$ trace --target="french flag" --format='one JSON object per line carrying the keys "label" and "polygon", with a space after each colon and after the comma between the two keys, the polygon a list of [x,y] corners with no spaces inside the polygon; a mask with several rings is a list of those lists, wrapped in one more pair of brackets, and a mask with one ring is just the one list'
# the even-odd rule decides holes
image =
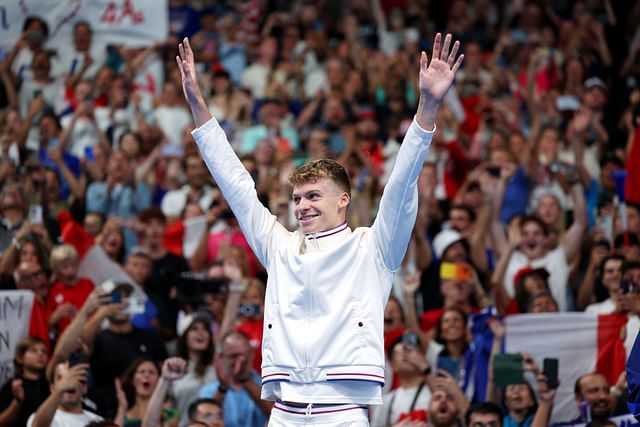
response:
{"label": "french flag", "polygon": [[559,362],[558,373],[560,384],[555,399],[551,422],[563,422],[577,418],[579,413],[574,394],[574,385],[579,376],[595,371],[604,375],[613,386],[625,368],[626,352],[623,337],[626,329],[627,317],[619,314],[597,315],[582,313],[542,313],[507,316],[505,322],[505,352],[510,353],[529,352],[542,368],[543,358],[557,358]]}

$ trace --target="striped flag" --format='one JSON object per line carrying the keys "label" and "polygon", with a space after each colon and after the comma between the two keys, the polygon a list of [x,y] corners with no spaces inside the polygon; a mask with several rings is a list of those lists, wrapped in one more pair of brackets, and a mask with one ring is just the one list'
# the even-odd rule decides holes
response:
{"label": "striped flag", "polygon": [[625,367],[624,329],[628,318],[619,314],[597,315],[582,313],[543,313],[541,314],[525,314],[506,317],[505,349],[507,353],[529,352],[542,367],[544,358],[556,358],[560,361],[558,373],[560,385],[555,399],[551,422],[562,422],[577,418],[579,414],[574,395],[574,383],[583,374],[596,371],[604,375],[613,386]]}

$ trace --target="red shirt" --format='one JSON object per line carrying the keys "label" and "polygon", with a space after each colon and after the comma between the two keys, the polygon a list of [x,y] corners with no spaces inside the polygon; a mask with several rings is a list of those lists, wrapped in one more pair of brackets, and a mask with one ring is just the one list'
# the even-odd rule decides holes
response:
{"label": "red shirt", "polygon": [[248,258],[249,272],[249,277],[256,277],[258,266],[258,261],[241,230],[238,228],[229,232],[225,231],[221,231],[209,234],[208,239],[208,257],[207,261],[211,262],[219,259],[220,251],[221,247],[226,243],[230,243],[242,247]]}
{"label": "red shirt", "polygon": [[29,331],[29,336],[41,338],[44,341],[48,354],[51,355],[51,344],[49,336],[49,329],[47,320],[48,316],[45,305],[38,298],[34,296],[33,304],[30,318]]}
{"label": "red shirt", "polygon": [[[79,310],[95,287],[94,283],[89,279],[80,277],[74,285],[68,285],[61,282],[56,282],[51,288],[48,295],[46,305],[47,312],[49,316],[61,305],[65,303],[70,303]],[[72,322],[72,316],[66,316],[58,322],[58,335],[62,333],[66,327]]]}
{"label": "red shirt", "polygon": [[257,373],[261,373],[261,364],[262,360],[261,355],[261,347],[263,335],[263,330],[264,320],[261,318],[256,320],[250,319],[246,320],[237,326],[235,330],[248,337],[250,345],[255,352],[253,366]]}

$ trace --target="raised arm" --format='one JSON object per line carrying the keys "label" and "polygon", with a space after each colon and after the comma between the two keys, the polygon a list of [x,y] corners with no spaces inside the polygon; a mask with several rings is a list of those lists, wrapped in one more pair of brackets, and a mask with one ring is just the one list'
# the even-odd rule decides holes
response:
{"label": "raised arm", "polygon": [[432,56],[430,62],[425,52],[421,52],[419,79],[420,98],[414,122],[408,130],[397,156],[395,164],[384,191],[379,207],[378,215],[373,226],[376,245],[386,268],[393,271],[400,267],[412,231],[418,208],[417,180],[419,175],[435,129],[436,116],[441,100],[452,85],[455,75],[462,62],[464,54],[456,58],[460,44],[457,40],[452,46],[452,35],[447,35],[443,41],[439,32],[435,37]]}
{"label": "raised arm", "polygon": [[182,43],[178,45],[180,55],[175,58],[182,77],[182,85],[185,98],[191,110],[196,126],[200,127],[212,118],[205,100],[198,84],[195,68],[194,56],[188,38],[185,38]]}
{"label": "raised arm", "polygon": [[276,245],[288,237],[289,233],[263,205],[258,198],[254,181],[230,145],[224,131],[208,111],[207,104],[197,83],[193,54],[187,38],[179,46],[180,56],[176,58],[181,73],[184,96],[190,108],[197,127],[192,133],[204,160],[235,216],[249,244],[259,260],[266,267],[270,247]]}

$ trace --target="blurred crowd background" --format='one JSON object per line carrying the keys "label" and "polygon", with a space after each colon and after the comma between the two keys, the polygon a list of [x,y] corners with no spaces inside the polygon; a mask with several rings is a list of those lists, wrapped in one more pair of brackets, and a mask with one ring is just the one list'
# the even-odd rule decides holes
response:
{"label": "blurred crowd background", "polygon": [[[91,24],[78,20],[65,47],[54,51],[47,47],[50,26],[35,12],[22,23],[22,34],[0,61],[0,277],[1,289],[31,290],[35,296],[29,334],[15,347],[16,374],[0,390],[0,425],[24,425],[33,411],[41,424],[48,414],[83,426],[102,417],[124,425],[260,426],[265,424],[272,407],[259,399],[260,348],[266,277],[202,160],[190,135],[194,125],[183,97],[176,57],[178,43],[188,36],[194,50],[199,79],[211,111],[252,176],[261,200],[290,230],[296,229],[287,177],[291,170],[309,160],[328,157],[339,160],[349,171],[352,187],[349,226],[371,226],[380,196],[418,101],[417,76],[420,51],[430,51],[435,32],[451,33],[460,40],[466,60],[439,110],[436,132],[418,184],[420,205],[414,233],[385,313],[385,344],[389,354],[384,406],[370,410],[372,426],[418,426],[429,420],[431,426],[549,425],[555,393],[549,371],[524,348],[510,358],[503,353],[504,317],[521,313],[556,313],[559,324],[565,311],[612,315],[623,320],[620,341],[628,353],[640,326],[640,5],[631,1],[428,0],[202,1],[168,0],[168,40],[147,47],[95,46]],[[580,423],[626,413],[626,378],[591,371],[570,385]],[[98,283],[77,273],[94,248],[129,280]],[[526,374],[515,380],[497,379],[507,363]]]}

